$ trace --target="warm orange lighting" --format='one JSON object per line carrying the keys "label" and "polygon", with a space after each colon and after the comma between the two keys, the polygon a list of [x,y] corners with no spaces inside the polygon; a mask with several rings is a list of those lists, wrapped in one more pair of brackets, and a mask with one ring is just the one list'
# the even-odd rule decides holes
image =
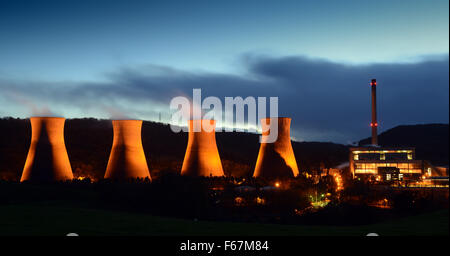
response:
{"label": "warm orange lighting", "polygon": [[257,197],[256,199],[256,203],[260,205],[264,205],[265,203],[265,199],[260,197]]}
{"label": "warm orange lighting", "polygon": [[336,191],[340,191],[343,190],[343,185],[342,178],[340,174],[337,173],[333,175],[335,179],[335,181],[337,186]]}
{"label": "warm orange lighting", "polygon": [[359,154],[374,153],[408,153],[412,154],[413,152],[413,150],[378,150],[370,149],[368,150],[359,150],[351,151],[355,154]]}
{"label": "warm orange lighting", "polygon": [[[189,120],[189,128],[188,143],[185,156],[182,167],[181,175],[192,176],[203,176],[207,177],[214,176],[224,176],[223,168],[216,143],[215,130],[216,120]],[[196,131],[196,127],[200,127],[199,131]]]}
{"label": "warm orange lighting", "polygon": [[32,117],[30,119],[32,131],[31,142],[21,179],[21,182],[26,180],[43,181],[71,180],[74,178],[65,145],[64,136],[64,128],[65,118],[50,117]]}
{"label": "warm orange lighting", "polygon": [[[272,179],[282,177],[295,177],[299,175],[298,165],[295,157],[291,142],[290,131],[291,118],[281,117],[276,118],[262,118],[261,123],[263,134],[259,152],[257,159],[253,176],[256,177],[263,177],[268,179]],[[275,142],[271,142],[267,141],[271,130],[277,131],[277,137]]]}
{"label": "warm orange lighting", "polygon": [[243,206],[245,202],[244,198],[240,197],[236,197],[234,201],[236,206]]}
{"label": "warm orange lighting", "polygon": [[279,188],[280,187],[280,183],[278,182],[276,182],[275,185],[275,187]]}
{"label": "warm orange lighting", "polygon": [[113,120],[113,133],[114,131],[113,143],[105,175],[105,178],[117,179],[140,178],[147,178],[151,179],[145,155],[143,148],[141,136],[142,122],[141,120]]}

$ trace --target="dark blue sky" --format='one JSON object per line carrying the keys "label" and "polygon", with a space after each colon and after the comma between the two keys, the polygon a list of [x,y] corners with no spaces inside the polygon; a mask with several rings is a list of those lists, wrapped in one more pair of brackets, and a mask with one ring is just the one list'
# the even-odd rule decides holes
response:
{"label": "dark blue sky", "polygon": [[109,117],[116,113],[125,113],[136,118],[156,119],[159,112],[166,112],[170,98],[179,94],[191,94],[191,88],[202,88],[205,94],[219,96],[280,96],[280,114],[293,117],[294,137],[299,140],[312,140],[348,142],[368,136],[370,98],[368,81],[375,76],[379,81],[380,128],[384,130],[400,124],[439,122],[448,123],[448,107],[449,1],[86,1],[0,1],[0,116],[29,116],[38,111],[48,111],[68,117]]}

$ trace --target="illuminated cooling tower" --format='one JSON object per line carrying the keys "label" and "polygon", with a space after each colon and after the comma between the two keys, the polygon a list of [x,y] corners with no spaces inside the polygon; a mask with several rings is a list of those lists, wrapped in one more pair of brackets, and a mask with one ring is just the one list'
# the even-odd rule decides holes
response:
{"label": "illuminated cooling tower", "polygon": [[299,172],[297,164],[291,143],[290,134],[290,126],[291,118],[278,117],[280,118],[268,118],[262,119],[261,123],[263,131],[263,135],[269,135],[274,125],[278,124],[278,135],[276,141],[273,143],[266,143],[268,138],[267,136],[263,136],[262,139],[260,149],[257,160],[254,173],[254,177],[272,178],[291,177],[297,176]]}
{"label": "illuminated cooling tower", "polygon": [[112,148],[105,175],[105,178],[121,180],[131,178],[151,178],[143,148],[141,136],[142,120],[113,120],[113,131],[114,135]]}
{"label": "illuminated cooling tower", "polygon": [[57,181],[74,179],[68,155],[66,150],[64,138],[64,130],[65,118],[50,117],[31,117],[30,119],[32,131],[32,136],[29,150],[24,169],[22,174],[21,181]]}
{"label": "illuminated cooling tower", "polygon": [[[215,138],[215,120],[189,120],[189,133],[187,149],[183,163],[181,174],[189,176],[224,176],[224,174]],[[194,131],[194,125],[199,126],[199,131]]]}

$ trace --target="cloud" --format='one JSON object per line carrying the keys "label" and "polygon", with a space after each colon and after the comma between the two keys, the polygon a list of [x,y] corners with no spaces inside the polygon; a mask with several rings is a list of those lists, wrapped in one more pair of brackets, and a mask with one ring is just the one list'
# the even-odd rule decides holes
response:
{"label": "cloud", "polygon": [[117,115],[156,120],[160,113],[168,113],[170,98],[182,95],[191,97],[193,88],[202,88],[202,97],[215,96],[222,98],[226,96],[254,96],[279,97],[279,115],[292,117],[293,136],[299,140],[332,141],[346,143],[358,140],[369,135],[370,111],[370,79],[377,78],[379,126],[382,131],[401,124],[443,122],[448,124],[449,106],[449,63],[448,56],[421,57],[419,62],[363,65],[349,65],[299,56],[275,57],[247,53],[240,58],[244,70],[239,74],[224,74],[179,70],[168,67],[153,65],[138,67],[127,67],[105,74],[106,82],[71,82],[49,83],[42,81],[22,81],[0,80],[0,97],[6,98],[2,105],[8,105],[11,115],[15,115],[15,109],[21,108],[23,104],[5,96],[8,92],[12,92],[41,106],[46,105],[63,113],[67,117],[82,116],[110,117]]}

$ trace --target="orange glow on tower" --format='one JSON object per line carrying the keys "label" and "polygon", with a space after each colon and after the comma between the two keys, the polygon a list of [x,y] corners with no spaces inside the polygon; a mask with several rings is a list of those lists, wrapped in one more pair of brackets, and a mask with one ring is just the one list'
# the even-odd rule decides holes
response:
{"label": "orange glow on tower", "polygon": [[[215,132],[215,128],[216,120],[189,120],[189,128],[188,143],[184,160],[181,172],[181,175],[192,176],[224,176],[224,174],[221,161],[216,143]],[[199,131],[194,131],[194,127],[199,127]]]}
{"label": "orange glow on tower", "polygon": [[32,131],[31,143],[20,182],[21,181],[60,181],[73,179],[73,174],[66,148],[64,138],[64,130],[65,118],[51,117],[31,117],[30,119]]}
{"label": "orange glow on tower", "polygon": [[112,120],[114,136],[112,148],[105,175],[105,178],[115,179],[142,178],[151,178],[143,148],[141,136],[142,120]]}
{"label": "orange glow on tower", "polygon": [[269,135],[271,127],[274,125],[278,125],[278,135],[277,140],[273,143],[267,143],[263,140],[267,137],[263,136],[254,172],[254,177],[274,178],[283,177],[293,177],[298,176],[299,172],[293,149],[291,144],[290,133],[290,128],[291,118],[281,117],[276,118],[265,118],[261,120],[263,135]]}

